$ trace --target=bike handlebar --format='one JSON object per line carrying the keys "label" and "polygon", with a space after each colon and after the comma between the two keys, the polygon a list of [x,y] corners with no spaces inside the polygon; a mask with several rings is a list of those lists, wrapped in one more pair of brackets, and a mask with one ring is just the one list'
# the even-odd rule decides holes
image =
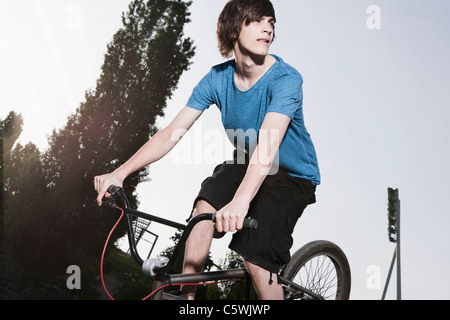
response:
{"label": "bike handlebar", "polygon": [[[165,271],[172,266],[176,258],[182,251],[181,247],[183,247],[190,233],[195,225],[199,222],[205,220],[209,220],[215,222],[216,213],[211,213],[201,214],[191,219],[187,226],[168,220],[131,209],[127,198],[121,187],[115,186],[110,186],[107,191],[112,195],[108,198],[103,200],[103,204],[109,207],[117,209],[119,207],[116,203],[115,199],[118,198],[122,204],[121,209],[127,213],[127,229],[130,252],[137,263],[142,266],[144,261],[137,252],[133,226],[132,225],[132,219],[131,215],[166,225],[175,228],[183,230],[183,234],[176,247],[173,253],[174,258],[166,266],[160,270]],[[254,229],[258,228],[258,221],[254,219],[244,219],[243,228]]]}
{"label": "bike handlebar", "polygon": [[[103,204],[115,208],[117,207],[114,202],[114,198],[119,192],[119,195],[122,200],[126,199],[126,197],[123,193],[123,191],[121,187],[115,186],[110,186],[108,189],[108,193],[110,193],[111,197],[103,201]],[[243,224],[243,228],[252,229],[257,229],[258,225],[258,221],[254,219],[248,218],[250,219],[244,219]],[[211,213],[211,219],[214,223],[215,221],[216,214],[215,213]],[[128,201],[125,202],[128,203]]]}

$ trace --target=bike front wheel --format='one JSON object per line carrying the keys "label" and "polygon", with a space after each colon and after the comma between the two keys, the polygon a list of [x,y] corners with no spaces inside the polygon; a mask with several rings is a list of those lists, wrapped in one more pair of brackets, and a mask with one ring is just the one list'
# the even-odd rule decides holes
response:
{"label": "bike front wheel", "polygon": [[[351,273],[349,264],[346,256],[342,250],[335,244],[331,242],[323,240],[319,240],[308,243],[294,253],[290,261],[283,270],[281,275],[282,277],[295,283],[302,287],[311,291],[321,296],[327,300],[349,300],[351,284]],[[296,292],[286,287],[285,290],[286,299],[291,300],[309,298],[307,294]]]}

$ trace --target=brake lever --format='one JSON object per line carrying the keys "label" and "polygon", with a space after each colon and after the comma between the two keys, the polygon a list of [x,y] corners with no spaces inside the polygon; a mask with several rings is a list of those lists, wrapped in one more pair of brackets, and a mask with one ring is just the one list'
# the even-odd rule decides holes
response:
{"label": "brake lever", "polygon": [[117,206],[113,197],[111,196],[110,198],[104,199],[102,201],[102,205],[115,209],[117,208]]}
{"label": "brake lever", "polygon": [[121,188],[117,186],[110,186],[108,189],[108,193],[110,193],[110,197],[102,200],[102,204],[111,208],[117,209],[117,206],[114,199],[115,195],[121,190]]}

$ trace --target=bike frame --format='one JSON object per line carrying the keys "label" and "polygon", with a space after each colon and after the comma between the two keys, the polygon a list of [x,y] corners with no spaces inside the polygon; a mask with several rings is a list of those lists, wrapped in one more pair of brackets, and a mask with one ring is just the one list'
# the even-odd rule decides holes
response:
{"label": "bike frame", "polygon": [[[141,218],[184,231],[179,241],[176,245],[174,251],[167,264],[162,267],[154,267],[154,274],[153,291],[165,286],[177,283],[190,284],[198,284],[206,282],[234,280],[246,280],[247,283],[245,293],[246,301],[250,298],[251,281],[250,276],[246,269],[232,269],[217,271],[213,271],[191,274],[170,274],[171,270],[177,259],[181,257],[185,244],[192,230],[196,224],[202,221],[207,220],[213,221],[215,215],[211,213],[202,214],[194,217],[187,225],[185,225],[146,213],[131,209],[127,197],[121,188],[117,187],[111,187],[109,191],[111,197],[105,201],[106,205],[117,209],[118,207],[113,199],[118,198],[122,204],[121,208],[126,215],[127,229],[128,240],[131,254],[135,261],[142,267],[144,261],[140,256],[137,250],[134,231],[132,224],[133,220],[133,216]],[[319,300],[324,299],[321,296],[286,279],[279,277],[280,284],[283,284]],[[177,296],[165,294],[161,289],[152,296],[152,300],[179,300]]]}

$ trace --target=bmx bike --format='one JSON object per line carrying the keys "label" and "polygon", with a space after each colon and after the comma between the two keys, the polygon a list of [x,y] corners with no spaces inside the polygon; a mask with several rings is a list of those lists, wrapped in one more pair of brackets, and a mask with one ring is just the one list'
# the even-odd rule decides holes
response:
{"label": "bmx bike", "polygon": [[[173,274],[172,269],[176,261],[183,253],[184,246],[194,226],[201,221],[208,220],[214,221],[215,214],[203,214],[196,216],[186,225],[182,224],[130,208],[129,202],[122,188],[115,186],[110,186],[108,190],[111,196],[103,202],[107,207],[121,210],[122,215],[116,225],[121,221],[122,217],[126,216],[128,242],[131,254],[134,259],[142,268],[143,273],[154,278],[152,293],[143,299],[162,300],[179,300],[184,298],[162,291],[163,288],[179,285],[206,285],[212,282],[217,283],[229,281],[236,281],[245,280],[249,285],[252,281],[245,267],[231,268],[226,270],[210,271],[193,274]],[[319,240],[308,243],[296,251],[289,262],[280,272],[278,279],[284,290],[285,300],[345,300],[349,299],[351,284],[351,273],[349,263],[343,251],[335,244],[329,241]],[[165,225],[182,231],[182,235],[177,244],[170,259],[163,257],[142,260],[137,250],[133,224],[133,216]],[[243,228],[257,228],[257,221],[252,219],[245,219]],[[251,285],[245,286],[244,300],[250,299]],[[106,288],[102,273],[102,280],[105,290],[109,297],[113,299]]]}

